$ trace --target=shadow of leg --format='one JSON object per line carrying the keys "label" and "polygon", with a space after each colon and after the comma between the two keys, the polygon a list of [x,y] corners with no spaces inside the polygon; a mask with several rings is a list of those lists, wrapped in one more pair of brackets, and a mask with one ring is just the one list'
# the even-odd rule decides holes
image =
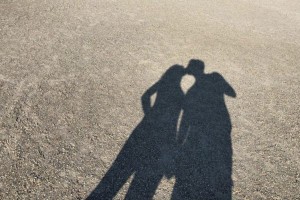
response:
{"label": "shadow of leg", "polygon": [[127,161],[120,158],[115,161],[113,165],[105,175],[99,184],[89,196],[86,200],[111,200],[117,194],[120,189],[134,172],[134,169],[131,163],[125,162]]}
{"label": "shadow of leg", "polygon": [[150,168],[147,170],[140,171],[136,173],[134,178],[127,193],[125,198],[126,200],[130,200],[141,199],[141,200],[146,199],[152,199],[159,184],[164,174],[160,173],[156,173],[152,171],[154,170]]}

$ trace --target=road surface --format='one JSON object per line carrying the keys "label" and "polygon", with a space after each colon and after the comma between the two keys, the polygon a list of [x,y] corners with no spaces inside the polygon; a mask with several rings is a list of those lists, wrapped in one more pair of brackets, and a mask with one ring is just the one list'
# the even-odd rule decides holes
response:
{"label": "road surface", "polygon": [[[205,64],[205,74],[217,72],[229,83],[236,93],[235,99],[225,95],[225,101],[231,122],[232,164],[232,199],[299,199],[300,159],[299,155],[300,143],[300,105],[300,2],[296,0],[285,1],[281,0],[239,0],[232,2],[223,0],[203,1],[170,1],[152,1],[58,0],[48,1],[22,0],[5,0],[0,3],[1,23],[0,90],[0,199],[85,199],[95,188],[111,166],[129,137],[144,116],[141,103],[141,98],[145,91],[158,81],[169,67],[177,63],[186,67],[190,59],[201,59]],[[164,176],[155,191],[154,199],[170,199],[176,180],[175,176],[170,177]],[[181,86],[186,93],[195,80],[192,76],[183,76]],[[116,195],[116,199],[123,199],[134,176],[130,177]]]}

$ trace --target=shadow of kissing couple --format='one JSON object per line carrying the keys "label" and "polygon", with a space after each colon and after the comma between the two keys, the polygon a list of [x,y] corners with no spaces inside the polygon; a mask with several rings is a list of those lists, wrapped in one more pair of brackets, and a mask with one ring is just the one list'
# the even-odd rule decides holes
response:
{"label": "shadow of kissing couple", "polygon": [[[230,85],[220,74],[215,72],[208,74],[204,73],[204,61],[192,59],[186,68],[179,65],[172,66],[162,75],[161,79],[148,89],[141,98],[144,115],[142,120],[133,131],[110,168],[97,186],[87,199],[113,199],[118,192],[131,176],[134,175],[125,199],[152,199],[159,184],[164,176],[168,178],[175,177],[175,183],[171,199],[231,199],[232,181],[231,177],[232,167],[231,120],[225,102],[225,95],[235,97],[236,93]],[[185,94],[181,87],[182,78],[187,74],[195,77],[195,82]],[[156,94],[155,102],[151,106],[151,97]]]}

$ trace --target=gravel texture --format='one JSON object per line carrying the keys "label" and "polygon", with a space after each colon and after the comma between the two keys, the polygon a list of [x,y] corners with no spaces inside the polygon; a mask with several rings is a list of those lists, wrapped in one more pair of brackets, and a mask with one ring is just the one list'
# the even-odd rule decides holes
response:
{"label": "gravel texture", "polygon": [[[238,0],[234,1],[218,0],[144,1],[130,0],[126,1],[104,0],[1,0],[0,5],[0,155],[0,199],[86,199],[102,179],[111,166],[133,131],[142,120],[144,115],[141,103],[141,98],[145,91],[158,81],[168,68],[176,63],[186,67],[190,59],[202,59],[205,63],[205,73],[218,72],[236,91],[236,98],[225,96],[225,101],[231,121],[231,126],[233,199],[295,199],[300,198],[299,190],[300,186],[300,103],[300,2],[296,0]],[[170,199],[176,182],[176,176],[163,176],[160,181],[153,198],[158,199]],[[133,177],[131,175],[114,199],[123,199]],[[195,80],[190,76],[184,76],[181,86],[186,93]],[[138,155],[130,154],[134,158]]]}

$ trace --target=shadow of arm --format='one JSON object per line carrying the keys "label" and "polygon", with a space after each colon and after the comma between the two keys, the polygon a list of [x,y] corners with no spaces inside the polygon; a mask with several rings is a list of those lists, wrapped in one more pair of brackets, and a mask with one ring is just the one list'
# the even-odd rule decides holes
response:
{"label": "shadow of arm", "polygon": [[157,92],[159,84],[159,82],[156,83],[148,89],[147,90],[142,96],[141,100],[142,102],[142,107],[145,115],[150,112],[151,108],[151,96]]}
{"label": "shadow of arm", "polygon": [[226,86],[225,91],[224,93],[229,96],[235,98],[236,97],[236,93],[234,89],[229,85],[230,84],[225,81],[226,82]]}
{"label": "shadow of arm", "polygon": [[214,73],[214,76],[216,76],[218,81],[221,85],[223,92],[227,95],[234,98],[236,97],[236,93],[234,89],[231,86],[222,76],[223,75],[217,74],[219,73]]}

